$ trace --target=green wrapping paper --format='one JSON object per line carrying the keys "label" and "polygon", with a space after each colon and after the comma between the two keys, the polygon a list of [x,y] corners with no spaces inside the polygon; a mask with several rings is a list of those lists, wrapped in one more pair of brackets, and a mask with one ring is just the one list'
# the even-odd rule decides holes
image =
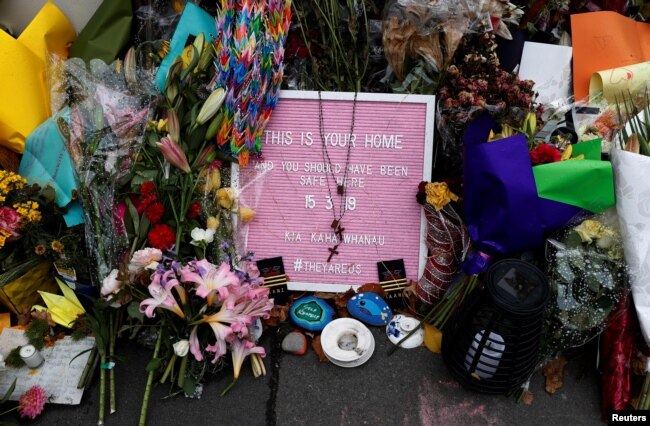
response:
{"label": "green wrapping paper", "polygon": [[600,212],[614,205],[614,190],[612,169],[610,161],[600,161],[600,139],[573,145],[573,156],[584,155],[584,160],[571,160],[539,165],[532,168],[539,197],[568,204],[596,213]]}
{"label": "green wrapping paper", "polygon": [[70,49],[70,56],[82,58],[86,63],[95,58],[100,59],[107,63],[112,63],[129,44],[133,15],[132,4],[130,0],[104,0],[85,27],[80,33]]}

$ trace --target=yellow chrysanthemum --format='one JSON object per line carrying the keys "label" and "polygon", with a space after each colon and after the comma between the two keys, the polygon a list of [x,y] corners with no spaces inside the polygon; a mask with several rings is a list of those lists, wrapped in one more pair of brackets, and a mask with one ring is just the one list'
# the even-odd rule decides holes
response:
{"label": "yellow chrysanthemum", "polygon": [[4,246],[6,241],[12,234],[8,232],[1,229],[0,230],[0,248],[2,248]]}
{"label": "yellow chrysanthemum", "polygon": [[22,189],[27,183],[27,181],[19,175],[13,172],[5,171],[0,169],[0,196],[2,196],[2,201],[5,200],[7,195],[12,191],[18,189]]}
{"label": "yellow chrysanthemum", "polygon": [[434,207],[438,211],[442,209],[445,206],[451,201],[456,201],[460,198],[451,192],[448,187],[446,183],[442,182],[436,182],[432,183],[428,183],[425,188],[426,196],[426,202]]}

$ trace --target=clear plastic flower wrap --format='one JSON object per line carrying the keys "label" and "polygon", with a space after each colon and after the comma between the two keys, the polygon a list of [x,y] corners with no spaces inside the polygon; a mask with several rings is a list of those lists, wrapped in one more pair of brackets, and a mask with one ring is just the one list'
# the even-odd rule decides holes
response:
{"label": "clear plastic flower wrap", "polygon": [[[454,1],[394,0],[387,3],[385,9],[383,27],[383,42],[385,54],[390,68],[387,74],[394,74],[398,81],[403,83],[393,88],[399,91],[411,91],[415,89],[418,93],[424,93],[421,89],[432,86],[427,80],[434,80],[432,94],[443,70],[449,65],[464,35],[485,33],[491,31],[506,38],[512,38],[506,24],[511,23],[516,24],[523,13],[521,9],[507,1]],[[417,80],[427,84],[414,84]]]}
{"label": "clear plastic flower wrap", "polygon": [[135,52],[130,50],[125,60],[108,65],[99,60],[91,60],[87,67],[83,60],[73,59],[58,63],[58,72],[62,79],[53,89],[52,98],[61,109],[56,116],[56,123],[63,137],[75,170],[79,198],[83,203],[86,228],[86,242],[92,261],[94,272],[92,276],[95,285],[99,286],[102,281],[117,264],[124,251],[128,251],[128,241],[122,228],[116,225],[115,206],[115,194],[129,179],[132,166],[138,155],[143,141],[144,130],[155,104],[156,94],[151,83],[151,74],[136,67]]}
{"label": "clear plastic flower wrap", "polygon": [[614,210],[611,209],[601,214],[582,221],[568,228],[555,238],[547,241],[547,254],[549,261],[547,272],[551,286],[552,294],[545,321],[545,329],[540,354],[540,360],[548,360],[564,350],[583,345],[598,335],[605,327],[609,317],[629,289],[625,262],[623,256],[622,241],[618,228],[617,217]]}

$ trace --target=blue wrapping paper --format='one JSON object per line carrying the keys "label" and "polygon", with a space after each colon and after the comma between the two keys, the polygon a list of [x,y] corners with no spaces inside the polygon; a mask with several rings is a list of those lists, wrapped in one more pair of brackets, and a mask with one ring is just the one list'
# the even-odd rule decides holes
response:
{"label": "blue wrapping paper", "polygon": [[525,135],[521,134],[487,143],[490,131],[498,129],[498,125],[486,112],[476,118],[468,127],[464,136],[464,205],[465,221],[472,243],[478,254],[470,257],[463,267],[466,273],[477,273],[486,269],[490,259],[494,256],[521,251],[541,245],[548,234],[562,227],[583,210],[578,207],[550,200],[539,198],[537,191]]}
{"label": "blue wrapping paper", "polygon": [[41,187],[51,186],[55,191],[55,203],[62,208],[67,208],[64,218],[68,227],[84,223],[83,210],[78,200],[73,200],[72,195],[73,191],[77,189],[75,171],[64,140],[58,128],[56,120],[60,117],[69,122],[69,110],[66,108],[44,122],[31,133],[25,142],[25,150],[19,166],[19,173],[27,179],[30,184],[38,183]]}

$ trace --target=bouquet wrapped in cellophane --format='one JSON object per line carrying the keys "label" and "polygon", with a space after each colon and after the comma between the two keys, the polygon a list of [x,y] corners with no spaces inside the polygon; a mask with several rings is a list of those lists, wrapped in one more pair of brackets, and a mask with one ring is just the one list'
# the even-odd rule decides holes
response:
{"label": "bouquet wrapped in cellophane", "polygon": [[618,305],[620,300],[629,290],[621,238],[618,228],[617,218],[612,209],[607,212],[585,220],[560,233],[559,237],[548,240],[549,265],[547,271],[552,291],[552,296],[545,322],[545,330],[540,353],[541,360],[549,360],[564,350],[583,345],[598,335],[605,327],[610,316]]}

